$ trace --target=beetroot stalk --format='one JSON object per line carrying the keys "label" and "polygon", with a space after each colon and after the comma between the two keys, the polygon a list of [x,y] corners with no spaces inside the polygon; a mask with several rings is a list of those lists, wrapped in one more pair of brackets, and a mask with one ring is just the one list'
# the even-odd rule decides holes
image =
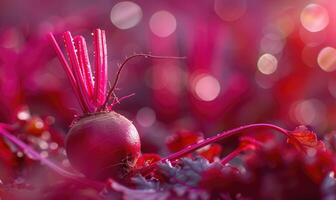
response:
{"label": "beetroot stalk", "polygon": [[178,159],[196,150],[208,145],[219,141],[241,132],[249,129],[262,128],[266,128],[275,130],[285,135],[286,137],[291,138],[297,143],[300,150],[304,151],[304,149],[300,142],[295,138],[290,135],[288,130],[272,124],[262,123],[258,124],[252,124],[243,126],[220,133],[215,136],[208,138],[203,141],[187,147],[160,160],[150,165],[139,170],[140,172],[145,173],[157,166],[157,163],[167,161],[165,160],[173,161]]}
{"label": "beetroot stalk", "polygon": [[52,33],[48,33],[50,34],[48,36],[51,42],[58,57],[63,67],[64,71],[65,71],[69,81],[70,81],[72,88],[79,103],[82,109],[83,111],[84,109],[84,103],[81,98],[80,96],[80,92],[79,92],[77,83],[75,78],[70,67],[67,62],[55,38]]}
{"label": "beetroot stalk", "polygon": [[92,72],[88,55],[86,42],[83,36],[77,36],[74,38],[74,42],[76,49],[77,47],[77,54],[79,62],[81,67],[85,82],[86,82],[87,90],[88,93],[90,98],[93,98],[93,93],[94,93],[93,89],[94,87],[94,83],[93,79]]}
{"label": "beetroot stalk", "polygon": [[106,95],[107,75],[107,74],[106,47],[105,31],[99,30],[101,29],[96,29],[94,33],[95,54],[95,67],[96,75],[95,86],[94,97],[96,101],[96,106],[99,107],[105,102]]}
{"label": "beetroot stalk", "polygon": [[177,152],[166,157],[161,159],[161,161],[168,160],[175,160],[196,150],[212,143],[218,142],[218,141],[226,138],[248,129],[259,128],[268,128],[276,130],[281,133],[290,138],[289,131],[287,130],[272,124],[259,123],[261,124],[252,124],[243,126],[227,131],[225,131],[210,138],[205,139],[204,141],[190,146],[181,150],[182,151]]}
{"label": "beetroot stalk", "polygon": [[66,47],[69,57],[70,62],[72,66],[72,69],[74,73],[77,83],[80,93],[80,98],[83,100],[84,104],[84,112],[93,112],[94,108],[89,97],[87,88],[79,62],[78,57],[77,59],[76,51],[71,34],[68,30],[67,32],[64,33],[64,38],[66,46]]}

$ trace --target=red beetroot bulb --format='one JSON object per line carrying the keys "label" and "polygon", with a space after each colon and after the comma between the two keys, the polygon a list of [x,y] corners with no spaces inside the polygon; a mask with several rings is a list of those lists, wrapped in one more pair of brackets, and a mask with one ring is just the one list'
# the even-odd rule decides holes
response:
{"label": "red beetroot bulb", "polygon": [[[90,178],[102,180],[109,178],[121,179],[134,165],[141,153],[140,148],[140,139],[137,130],[131,121],[116,112],[112,111],[112,105],[108,105],[109,101],[117,82],[119,74],[123,65],[120,68],[113,86],[107,94],[107,68],[106,45],[106,36],[103,30],[97,29],[94,33],[95,65],[95,76],[94,78],[88,55],[85,39],[81,36],[72,37],[70,32],[65,32],[64,37],[66,49],[69,59],[70,65],[69,65],[55,39],[53,35],[49,34],[52,43],[60,60],[82,109],[83,115],[74,121],[66,137],[65,149],[70,162],[74,167],[85,175]],[[116,97],[113,102],[119,102]]]}
{"label": "red beetroot bulb", "polygon": [[104,179],[108,177],[113,177],[120,180],[134,164],[135,160],[140,156],[140,139],[136,128],[127,118],[115,112],[108,112],[106,113],[99,113],[88,116],[81,119],[72,126],[68,133],[65,144],[68,158],[75,167],[90,178],[99,179]]}

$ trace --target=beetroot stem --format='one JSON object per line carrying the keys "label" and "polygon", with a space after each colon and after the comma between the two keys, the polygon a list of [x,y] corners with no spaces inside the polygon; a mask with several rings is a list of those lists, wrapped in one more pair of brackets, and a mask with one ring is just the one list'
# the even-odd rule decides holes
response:
{"label": "beetroot stem", "polygon": [[117,72],[117,74],[113,84],[111,88],[108,93],[102,108],[100,109],[106,109],[107,107],[107,105],[111,97],[112,96],[117,84],[120,77],[121,72],[124,67],[128,61],[129,61],[134,58],[139,57],[149,58],[156,59],[184,59],[187,57],[183,57],[165,56],[159,56],[148,54],[134,54],[134,55],[127,57],[120,66]]}
{"label": "beetroot stem", "polygon": [[139,170],[139,172],[141,172],[145,173],[157,166],[157,163],[167,161],[165,160],[173,161],[183,156],[203,147],[210,144],[214,143],[231,136],[236,134],[242,131],[255,128],[268,128],[273,129],[283,134],[287,137],[293,139],[298,145],[301,150],[303,150],[304,149],[301,144],[296,138],[291,136],[288,130],[282,128],[278,126],[271,124],[264,123],[261,123],[257,124],[251,124],[243,126],[217,134],[217,135],[206,139],[203,141],[187,147],[179,151],[161,159],[158,161],[150,165]]}
{"label": "beetroot stem", "polygon": [[166,157],[161,159],[161,161],[168,160],[175,160],[189,153],[205,146],[209,144],[214,143],[238,133],[245,130],[253,128],[268,128],[276,130],[282,133],[288,137],[290,137],[288,130],[286,130],[282,128],[275,125],[263,123],[259,124],[252,124],[243,126],[227,131],[225,131],[210,138],[206,139],[203,141],[199,143],[192,145]]}
{"label": "beetroot stem", "polygon": [[56,40],[53,34],[49,32],[48,36],[59,59],[70,82],[75,95],[81,106],[82,110],[84,110],[84,103],[81,98],[78,89],[78,85],[70,67],[67,62]]}
{"label": "beetroot stem", "polygon": [[87,89],[88,94],[92,101],[93,94],[93,90],[94,84],[93,79],[92,72],[89,59],[86,42],[84,37],[82,36],[75,36],[74,39],[74,43],[77,49],[77,54],[78,58],[82,71],[84,79],[86,83]]}
{"label": "beetroot stem", "polygon": [[72,66],[77,83],[80,93],[84,106],[85,109],[84,112],[93,112],[94,108],[91,103],[91,99],[90,99],[86,88],[86,83],[84,80],[83,74],[82,74],[80,65],[77,57],[76,52],[71,34],[68,30],[67,32],[64,33],[64,38],[70,62]]}
{"label": "beetroot stem", "polygon": [[94,95],[96,102],[97,107],[99,107],[104,104],[104,103],[106,96],[107,75],[106,51],[106,45],[105,32],[99,29],[96,29],[94,33],[95,58],[95,78],[96,78],[95,82],[94,91]]}

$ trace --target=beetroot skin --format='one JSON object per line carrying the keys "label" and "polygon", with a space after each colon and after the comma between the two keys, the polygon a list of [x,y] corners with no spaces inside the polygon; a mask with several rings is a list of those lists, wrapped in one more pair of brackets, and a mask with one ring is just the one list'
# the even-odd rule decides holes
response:
{"label": "beetroot skin", "polygon": [[123,116],[113,111],[106,113],[98,113],[84,117],[74,124],[69,131],[66,140],[66,150],[68,158],[73,166],[88,177],[101,180],[109,177],[113,177],[120,180],[134,164],[141,153],[140,148],[140,139],[136,129],[132,122]]}

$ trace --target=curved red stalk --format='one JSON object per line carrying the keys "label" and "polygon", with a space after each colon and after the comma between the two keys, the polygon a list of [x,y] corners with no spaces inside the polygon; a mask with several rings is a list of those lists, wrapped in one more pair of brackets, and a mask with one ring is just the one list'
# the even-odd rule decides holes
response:
{"label": "curved red stalk", "polygon": [[263,123],[259,123],[261,124],[252,124],[243,126],[227,131],[220,133],[215,136],[208,138],[203,141],[189,146],[181,150],[166,157],[165,157],[158,161],[142,169],[140,169],[140,171],[145,172],[153,168],[158,164],[156,163],[162,162],[166,160],[173,161],[196,150],[208,145],[219,141],[223,139],[224,139],[248,129],[259,128],[266,128],[273,129],[283,134],[289,138],[295,139],[293,140],[297,142],[297,143],[299,147],[303,152],[305,150],[304,149],[300,142],[294,137],[290,135],[288,130],[282,128],[275,125]]}
{"label": "curved red stalk", "polygon": [[87,91],[86,83],[84,80],[83,74],[81,72],[81,68],[76,54],[76,50],[74,46],[72,37],[70,32],[68,31],[64,33],[64,38],[69,59],[72,66],[79,90],[80,90],[81,97],[84,103],[84,108],[85,108],[84,112],[92,112],[95,110],[92,104]]}
{"label": "curved red stalk", "polygon": [[48,36],[52,44],[57,55],[70,82],[73,90],[77,99],[79,102],[82,109],[82,110],[86,109],[84,107],[84,102],[83,102],[80,94],[78,89],[78,85],[70,67],[69,66],[58,44],[55,38],[52,33],[49,33]]}
{"label": "curved red stalk", "polygon": [[103,105],[105,101],[106,97],[107,77],[107,69],[106,40],[105,31],[99,30],[101,29],[96,29],[94,33],[95,58],[95,72],[94,93],[94,98],[96,101],[96,106],[99,107]]}
{"label": "curved red stalk", "polygon": [[227,131],[225,131],[212,137],[208,138],[201,142],[190,146],[181,150],[182,151],[177,152],[166,157],[161,159],[161,161],[168,160],[174,160],[179,158],[189,153],[205,146],[209,144],[214,143],[238,133],[244,130],[250,129],[253,128],[268,128],[276,130],[282,133],[288,137],[290,137],[288,131],[280,127],[270,124],[252,124],[243,126]]}
{"label": "curved red stalk", "polygon": [[87,91],[89,96],[91,99],[92,101],[93,94],[94,84],[92,72],[89,59],[86,42],[84,37],[82,36],[75,36],[74,39],[74,43],[77,50],[77,55],[84,79],[87,87]]}

